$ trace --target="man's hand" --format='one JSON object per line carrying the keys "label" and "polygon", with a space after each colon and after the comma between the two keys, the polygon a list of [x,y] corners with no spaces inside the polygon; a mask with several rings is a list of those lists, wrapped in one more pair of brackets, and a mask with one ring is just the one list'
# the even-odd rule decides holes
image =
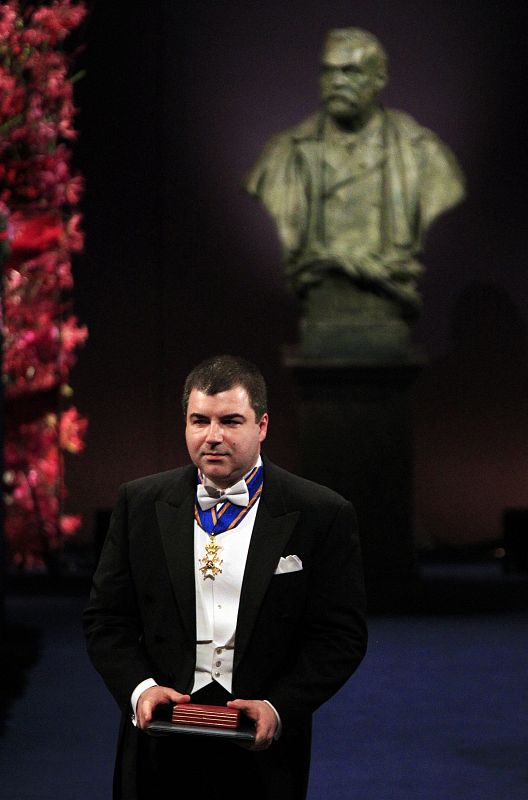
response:
{"label": "man's hand", "polygon": [[275,713],[268,703],[260,700],[248,700],[236,699],[227,702],[227,706],[239,709],[245,713],[255,724],[256,737],[254,742],[250,744],[242,743],[240,745],[251,750],[263,750],[268,748],[272,744],[274,736],[278,727],[278,721]]}
{"label": "man's hand", "polygon": [[170,687],[158,686],[154,686],[147,689],[141,694],[137,703],[136,714],[136,721],[137,725],[140,729],[145,730],[147,726],[152,720],[155,709],[161,705],[171,705],[190,702],[190,695],[186,694],[181,694]]}

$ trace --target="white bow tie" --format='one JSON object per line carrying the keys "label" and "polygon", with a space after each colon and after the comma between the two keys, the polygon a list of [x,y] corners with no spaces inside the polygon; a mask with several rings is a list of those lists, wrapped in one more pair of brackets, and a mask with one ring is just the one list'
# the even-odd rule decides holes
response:
{"label": "white bow tie", "polygon": [[225,491],[208,485],[199,484],[197,488],[197,500],[202,510],[208,510],[216,505],[227,501],[239,506],[247,506],[249,502],[249,494],[246,482],[242,479]]}

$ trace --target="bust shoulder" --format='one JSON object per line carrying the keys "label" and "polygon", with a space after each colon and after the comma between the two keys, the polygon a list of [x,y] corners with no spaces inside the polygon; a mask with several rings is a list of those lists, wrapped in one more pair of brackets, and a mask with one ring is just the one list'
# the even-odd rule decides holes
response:
{"label": "bust shoulder", "polygon": [[419,142],[425,140],[438,142],[439,138],[432,130],[422,125],[408,113],[403,111],[392,109],[386,109],[387,122],[398,131],[399,135],[411,142]]}

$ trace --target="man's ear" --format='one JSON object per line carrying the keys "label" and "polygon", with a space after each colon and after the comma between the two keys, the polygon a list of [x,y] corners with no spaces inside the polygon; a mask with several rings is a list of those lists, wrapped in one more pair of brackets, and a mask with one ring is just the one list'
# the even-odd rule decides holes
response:
{"label": "man's ear", "polygon": [[378,71],[375,76],[375,84],[377,92],[379,92],[387,85],[388,81],[388,77],[385,71]]}
{"label": "man's ear", "polygon": [[264,413],[258,423],[259,427],[259,441],[263,442],[266,437],[269,419],[268,414]]}

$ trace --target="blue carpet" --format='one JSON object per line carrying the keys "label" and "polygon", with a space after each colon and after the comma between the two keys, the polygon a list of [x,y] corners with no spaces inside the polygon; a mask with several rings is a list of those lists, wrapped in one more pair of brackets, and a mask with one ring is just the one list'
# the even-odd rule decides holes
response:
{"label": "blue carpet", "polygon": [[5,724],[4,738],[0,740],[0,800],[110,800],[112,764],[115,745],[115,733],[118,717],[114,701],[87,660],[80,624],[81,611],[86,602],[84,597],[44,596],[9,596],[6,605],[7,618],[20,625],[37,626],[41,631],[40,658],[29,674],[28,687],[23,697],[14,703]]}
{"label": "blue carpet", "polygon": [[525,613],[512,613],[489,616],[376,618],[370,622],[371,637],[368,655],[354,678],[332,700],[317,712],[310,799],[353,800],[528,800],[528,709],[527,686],[528,664],[528,619]]}
{"label": "blue carpet", "polygon": [[[518,610],[483,614],[379,615],[370,619],[370,644],[366,659],[350,682],[315,715],[314,748],[309,800],[528,800],[528,712],[527,689],[528,661],[528,615]],[[0,741],[0,799],[9,800],[110,800],[112,767],[118,718],[114,703],[86,658],[80,622],[84,596],[13,595],[7,596],[6,617],[18,626],[38,627],[40,634],[40,657],[29,672],[26,692],[12,703]]]}

